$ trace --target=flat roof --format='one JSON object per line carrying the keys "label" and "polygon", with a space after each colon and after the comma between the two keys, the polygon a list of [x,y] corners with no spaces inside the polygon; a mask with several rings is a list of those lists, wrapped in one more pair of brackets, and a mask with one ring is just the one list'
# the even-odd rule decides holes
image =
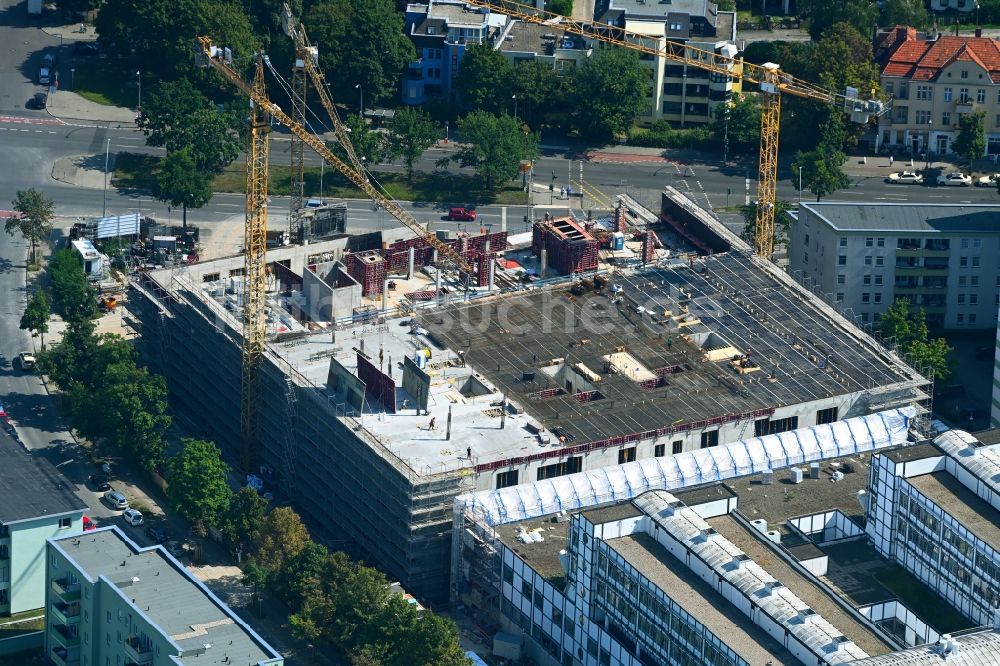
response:
{"label": "flat roof", "polygon": [[895,448],[881,453],[896,463],[906,462],[923,459],[928,457],[941,456],[945,454],[932,443],[928,441],[923,443]]}
{"label": "flat roof", "polygon": [[894,649],[878,632],[859,621],[831,598],[830,593],[802,574],[772,552],[758,537],[729,514],[709,519],[705,521],[745,553],[771,576],[782,584],[863,650],[870,655],[878,655],[888,653]]}
{"label": "flat roof", "polygon": [[661,18],[666,18],[667,14],[685,13],[694,16],[702,16],[708,18],[709,22],[714,22],[715,13],[709,10],[709,6],[716,10],[716,4],[705,0],[672,0],[668,3],[656,2],[652,0],[610,0],[608,7],[609,11],[617,9],[625,11],[627,19],[635,19],[640,17]]}
{"label": "flat roof", "polygon": [[750,664],[759,665],[770,663],[796,665],[800,663],[795,657],[713,588],[691,572],[689,568],[663,548],[656,540],[644,533],[607,540],[608,545],[619,553],[644,576],[661,589],[682,608]]}
{"label": "flat roof", "polygon": [[179,662],[200,666],[207,664],[253,664],[282,657],[161,546],[144,548],[137,546],[115,526],[49,541],[92,580],[97,581],[102,576],[119,589],[132,608],[155,626],[184,652],[195,651],[200,653],[177,657]]}
{"label": "flat roof", "polygon": [[567,34],[557,26],[551,25],[544,25],[515,21],[513,27],[506,33],[507,37],[499,42],[499,50],[504,51],[537,53],[551,55],[558,49],[586,50],[590,48],[582,37]]}
{"label": "flat roof", "polygon": [[87,506],[75,493],[68,480],[47,459],[30,454],[20,443],[12,438],[4,428],[0,427],[0,523],[7,524],[42,517],[84,512]]}
{"label": "flat roof", "polygon": [[[546,580],[562,589],[566,573],[559,559],[559,552],[569,548],[569,519],[554,523],[551,516],[543,518],[529,520],[497,526],[496,531],[498,538]],[[543,540],[539,542],[523,543],[516,538],[523,531],[530,532],[539,529]]]}
{"label": "flat roof", "polygon": [[940,471],[912,477],[906,479],[913,487],[950,514],[971,532],[994,548],[1000,550],[1000,518],[994,508],[969,489],[948,472]]}
{"label": "flat roof", "polygon": [[804,202],[800,205],[838,231],[882,231],[888,233],[933,233],[952,234],[956,233],[997,234],[1000,230],[997,220],[1000,213],[1000,205],[900,203]]}

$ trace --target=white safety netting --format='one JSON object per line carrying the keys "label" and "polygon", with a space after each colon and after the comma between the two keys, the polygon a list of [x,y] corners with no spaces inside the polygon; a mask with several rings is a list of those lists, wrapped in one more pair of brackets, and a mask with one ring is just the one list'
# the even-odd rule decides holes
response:
{"label": "white safety netting", "polygon": [[910,421],[917,413],[913,406],[845,420],[678,454],[667,457],[646,459],[492,491],[484,491],[457,496],[456,511],[470,511],[488,524],[496,525],[633,498],[650,489],[675,490],[711,482],[894,446],[905,443]]}

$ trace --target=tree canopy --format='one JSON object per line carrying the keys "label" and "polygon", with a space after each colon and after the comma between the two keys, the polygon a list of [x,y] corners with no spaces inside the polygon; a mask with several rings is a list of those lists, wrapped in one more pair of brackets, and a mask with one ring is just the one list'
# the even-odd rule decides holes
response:
{"label": "tree canopy", "polygon": [[966,158],[969,163],[969,174],[972,175],[972,165],[974,160],[982,157],[986,148],[986,136],[984,124],[985,113],[982,109],[972,113],[960,114],[959,119],[960,130],[952,143],[952,150],[957,154]]}
{"label": "tree canopy", "polygon": [[184,438],[182,451],[167,461],[167,494],[175,510],[199,526],[217,525],[230,502],[231,492],[228,482],[229,466],[222,460],[221,453],[214,443],[200,439]]}
{"label": "tree canopy", "polygon": [[284,567],[286,561],[298,554],[310,540],[309,534],[297,513],[288,507],[278,507],[271,511],[260,527],[255,546],[255,556],[257,564],[270,573],[276,573]]}
{"label": "tree canopy", "polygon": [[576,118],[582,133],[592,140],[607,140],[630,129],[641,112],[647,107],[650,90],[650,70],[643,65],[635,51],[618,48],[597,49],[573,74],[573,91],[576,99],[586,101],[577,105]]}
{"label": "tree canopy", "polygon": [[463,56],[457,83],[462,106],[468,109],[500,114],[510,108],[512,91],[511,84],[514,74],[514,68],[502,52],[494,49],[487,43],[470,45]]}
{"label": "tree canopy", "polygon": [[19,329],[29,331],[33,337],[41,336],[41,346],[44,350],[44,336],[48,331],[48,323],[50,315],[50,302],[45,290],[36,290],[29,300],[20,320]]}
{"label": "tree canopy", "polygon": [[761,107],[756,96],[747,95],[734,100],[729,106],[723,104],[716,107],[712,131],[715,136],[724,140],[728,135],[729,147],[736,152],[756,150],[759,146],[760,140]]}
{"label": "tree canopy", "polygon": [[796,153],[792,166],[792,181],[798,186],[800,167],[802,171],[801,179],[803,187],[816,195],[818,201],[838,190],[850,186],[850,179],[841,171],[841,166],[847,157],[838,151],[816,149],[818,150],[807,152],[800,151]]}
{"label": "tree canopy", "polygon": [[497,116],[483,111],[476,111],[458,120],[458,128],[464,144],[456,156],[462,166],[472,166],[483,180],[486,188],[490,190],[517,176],[520,160],[536,158],[539,153],[538,146],[539,140],[537,134],[525,132],[516,119],[508,115]]}
{"label": "tree canopy", "polygon": [[79,254],[70,249],[63,249],[55,252],[48,262],[49,287],[52,295],[52,310],[69,322],[93,317],[97,313],[96,292],[86,276]]}
{"label": "tree canopy", "polygon": [[234,550],[252,550],[257,542],[261,527],[265,520],[269,501],[263,497],[253,487],[245,486],[233,494],[227,507],[223,514],[219,524],[220,531],[227,542]]}
{"label": "tree canopy", "polygon": [[898,25],[909,26],[920,29],[931,26],[931,17],[926,7],[924,0],[885,0],[881,8],[879,22],[880,26],[890,27]]}
{"label": "tree canopy", "polygon": [[935,380],[945,379],[952,373],[952,365],[949,357],[952,349],[943,338],[930,338],[929,331],[926,321],[926,315],[923,309],[913,310],[909,299],[899,298],[878,318],[877,326],[882,335],[893,340],[900,351],[908,356],[916,365],[932,370]]}
{"label": "tree canopy", "polygon": [[186,227],[186,214],[188,208],[200,208],[213,197],[211,177],[198,169],[194,160],[186,148],[167,155],[160,165],[154,181],[153,194],[156,198],[172,206],[181,206],[183,213],[183,226]]}
{"label": "tree canopy", "polygon": [[36,259],[36,248],[38,244],[47,241],[52,229],[52,221],[55,215],[54,201],[34,188],[30,188],[26,190],[18,190],[12,204],[13,209],[20,215],[6,218],[5,223],[5,231],[9,234],[19,233],[29,244],[29,262],[34,263]]}
{"label": "tree canopy", "polygon": [[809,32],[812,39],[817,40],[830,26],[840,22],[848,23],[856,29],[860,34],[870,34],[878,18],[878,6],[868,0],[839,0],[831,2],[830,0],[799,0],[798,7],[801,15],[810,19]]}
{"label": "tree canopy", "polygon": [[416,161],[440,136],[439,129],[426,112],[417,108],[407,107],[397,111],[389,127],[389,144],[391,154],[395,157],[401,157],[406,168],[407,180],[412,180],[413,166]]}

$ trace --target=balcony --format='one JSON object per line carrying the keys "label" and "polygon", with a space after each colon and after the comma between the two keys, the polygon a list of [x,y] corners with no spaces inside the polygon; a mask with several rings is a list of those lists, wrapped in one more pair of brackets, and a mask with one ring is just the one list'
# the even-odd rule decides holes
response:
{"label": "balcony", "polygon": [[124,644],[124,650],[127,658],[139,666],[152,663],[153,655],[150,645],[140,640],[138,636],[132,636],[125,639]]}
{"label": "balcony", "polygon": [[53,592],[61,601],[69,603],[70,602],[79,601],[81,594],[80,583],[71,583],[66,579],[60,579],[58,580],[53,580],[51,586]]}
{"label": "balcony", "polygon": [[79,656],[71,656],[66,648],[60,647],[54,647],[50,652],[50,657],[53,663],[57,664],[59,666],[79,666],[80,662]]}
{"label": "balcony", "polygon": [[55,641],[67,649],[78,646],[80,642],[79,634],[75,628],[71,628],[65,625],[59,624],[52,624],[50,634]]}
{"label": "balcony", "polygon": [[51,607],[51,619],[56,623],[66,625],[78,623],[80,619],[80,605],[77,603],[70,603],[56,602]]}
{"label": "balcony", "polygon": [[904,249],[896,249],[896,258],[928,257],[939,258],[945,258],[949,256],[950,252],[948,249],[933,249],[911,248]]}

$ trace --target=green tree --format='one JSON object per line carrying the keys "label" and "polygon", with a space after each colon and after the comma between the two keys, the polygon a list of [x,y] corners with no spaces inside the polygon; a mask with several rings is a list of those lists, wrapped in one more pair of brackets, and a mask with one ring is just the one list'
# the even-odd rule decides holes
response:
{"label": "green tree", "polygon": [[39,355],[37,360],[40,372],[50,378],[62,391],[69,393],[78,377],[83,373],[87,361],[92,358],[97,346],[93,335],[94,325],[90,319],[70,321],[59,343]]}
{"label": "green tree", "polygon": [[886,311],[879,316],[877,324],[878,329],[883,336],[892,339],[899,350],[910,358],[918,367],[931,369],[936,380],[946,379],[952,372],[950,357],[952,349],[943,338],[930,338],[925,312],[922,308],[914,311],[909,300],[905,298],[899,298]]}
{"label": "green tree", "polygon": [[952,150],[957,154],[966,158],[969,163],[969,175],[972,175],[974,160],[982,157],[986,148],[986,137],[984,123],[985,113],[982,109],[974,112],[960,115],[959,119],[960,131],[952,143]]}
{"label": "green tree", "polygon": [[471,110],[479,110],[499,114],[510,108],[512,103],[511,96],[514,92],[511,85],[515,75],[515,69],[501,51],[493,49],[488,43],[470,45],[463,56],[457,83],[457,87],[462,106]]}
{"label": "green tree", "polygon": [[721,144],[728,135],[730,151],[734,153],[749,153],[758,151],[760,140],[761,109],[758,100],[755,96],[747,95],[737,99],[730,105],[720,105],[715,108],[715,119],[712,126],[712,133]]}
{"label": "green tree", "polygon": [[397,11],[392,0],[321,0],[307,8],[304,23],[308,29],[311,40],[320,45],[320,63],[333,90],[356,93],[355,86],[361,85],[367,107],[398,96],[400,76],[407,65],[417,57],[412,43],[405,33],[402,13]]}
{"label": "green tree", "polygon": [[52,297],[52,310],[69,322],[91,318],[97,313],[96,292],[84,272],[80,257],[74,250],[63,249],[55,252],[50,259],[48,265],[49,286]]}
{"label": "green tree", "polygon": [[298,514],[290,507],[277,507],[271,511],[261,525],[257,538],[255,552],[256,562],[270,574],[280,571],[288,560],[298,554],[309,543],[310,537]]}
{"label": "green tree", "polygon": [[73,394],[75,422],[83,423],[85,419],[94,419],[100,426],[99,432],[88,434],[105,436],[113,450],[126,454],[146,471],[152,471],[162,464],[167,445],[166,433],[172,422],[167,412],[167,388],[165,379],[159,375],[152,374],[145,368],[137,367],[133,361],[108,365],[97,386],[77,385],[86,395]]}
{"label": "green tree", "polygon": [[921,29],[931,25],[931,18],[923,0],[885,0],[881,8],[879,25],[889,27],[900,25],[909,26]]}
{"label": "green tree", "polygon": [[[511,94],[516,96],[516,108],[518,119],[525,121],[531,128],[538,129],[548,114],[549,109],[558,108],[565,93],[562,81],[550,64],[535,60],[518,62],[513,68],[510,83]],[[480,106],[477,110],[489,110]],[[514,101],[508,98],[507,102]]]}
{"label": "green tree", "polygon": [[187,149],[169,153],[160,165],[154,184],[153,193],[156,198],[172,206],[182,206],[183,214],[183,226],[186,230],[186,214],[188,208],[199,208],[209,201],[213,195],[210,176],[198,169]]}
{"label": "green tree", "polygon": [[268,572],[260,566],[254,560],[250,560],[243,568],[242,584],[253,588],[253,597],[257,607],[257,614],[260,615],[261,611],[261,592],[267,584],[268,578]]}
{"label": "green tree", "polygon": [[46,241],[52,230],[52,221],[55,215],[54,201],[34,188],[24,190],[18,190],[12,203],[13,209],[19,215],[6,218],[5,223],[5,232],[11,235],[18,233],[28,242],[30,250],[29,255],[29,263],[33,264],[36,260],[36,248],[38,244]]}
{"label": "green tree", "polygon": [[650,91],[650,70],[643,65],[635,51],[618,48],[597,49],[574,73],[573,84],[575,99],[587,101],[576,106],[575,121],[582,134],[594,140],[605,141],[628,131],[647,104]]}
{"label": "green tree", "polygon": [[229,0],[198,0],[195,9],[195,24],[198,32],[203,35],[210,35],[216,44],[230,48],[233,56],[233,63],[236,71],[246,71],[254,54],[260,50],[261,44],[254,31],[250,17],[242,4]]}
{"label": "green tree", "polygon": [[214,443],[185,437],[182,451],[167,461],[167,494],[175,510],[199,526],[203,527],[217,524],[230,500],[231,492],[228,482],[229,466],[222,460],[221,453]]}
{"label": "green tree", "polygon": [[383,666],[464,666],[470,663],[459,644],[457,627],[454,622],[433,613],[419,611],[400,597],[391,595],[370,624],[366,628],[362,650],[374,647]]}
{"label": "green tree", "polygon": [[[386,132],[374,131],[370,125],[357,114],[349,114],[343,119],[343,123],[350,132],[349,137],[355,153],[362,162],[370,166],[375,165],[385,160],[389,152]],[[339,142],[327,142],[327,146],[345,162],[350,163],[346,152],[341,147]]]}
{"label": "green tree", "polygon": [[219,523],[219,529],[226,541],[235,549],[243,550],[252,549],[257,540],[260,529],[265,520],[268,506],[268,501],[253,488],[248,486],[244,486],[234,494]]}
{"label": "green tree", "polygon": [[828,0],[799,0],[798,7],[801,15],[809,19],[809,35],[815,40],[821,36],[825,30],[836,23],[842,22],[850,24],[861,34],[870,34],[878,18],[878,6],[868,0],[839,0],[832,2]]}
{"label": "green tree", "polygon": [[[325,546],[309,540],[298,553],[287,559],[280,571],[272,579],[274,588],[293,610],[301,610],[309,600],[322,593],[321,584],[329,552]],[[313,638],[320,636],[318,628],[312,635]],[[303,628],[303,636],[313,632]]]}
{"label": "green tree", "polygon": [[793,182],[798,187],[800,166],[802,170],[802,180],[803,186],[815,195],[818,201],[838,190],[850,186],[850,179],[841,171],[841,166],[846,158],[843,153],[835,150],[823,149],[809,152],[798,151],[792,164]]}
{"label": "green tree", "polygon": [[413,166],[416,161],[439,137],[439,129],[427,113],[420,109],[407,107],[397,111],[389,127],[389,134],[390,150],[393,157],[401,157],[404,161],[408,181],[412,181]]}
{"label": "green tree", "polygon": [[461,165],[473,167],[483,180],[487,189],[491,190],[516,176],[521,160],[537,158],[539,140],[537,134],[525,133],[516,119],[508,115],[496,116],[486,112],[478,111],[469,114],[458,121],[458,129],[465,145],[456,155]]}
{"label": "green tree", "polygon": [[159,79],[172,79],[194,70],[194,62],[191,56],[192,41],[197,35],[198,0],[146,0],[138,3],[131,0],[105,0],[95,22],[97,33],[111,56],[109,61],[118,65],[118,71],[125,69],[132,77],[136,67],[141,67],[144,74],[150,74]]}
{"label": "green tree", "polygon": [[48,323],[50,315],[50,302],[45,290],[35,290],[28,302],[20,320],[20,329],[30,331],[33,338],[41,336],[41,349],[45,348],[44,336],[48,331]]}
{"label": "green tree", "polygon": [[545,7],[546,11],[568,17],[573,15],[573,0],[548,0]]}
{"label": "green tree", "polygon": [[[778,199],[776,203],[775,224],[775,241],[778,245],[787,241],[790,230],[792,205],[787,201]],[[742,207],[741,211],[744,218],[744,227],[742,238],[753,247],[754,243],[757,225],[756,221],[757,203],[752,203]]]}

